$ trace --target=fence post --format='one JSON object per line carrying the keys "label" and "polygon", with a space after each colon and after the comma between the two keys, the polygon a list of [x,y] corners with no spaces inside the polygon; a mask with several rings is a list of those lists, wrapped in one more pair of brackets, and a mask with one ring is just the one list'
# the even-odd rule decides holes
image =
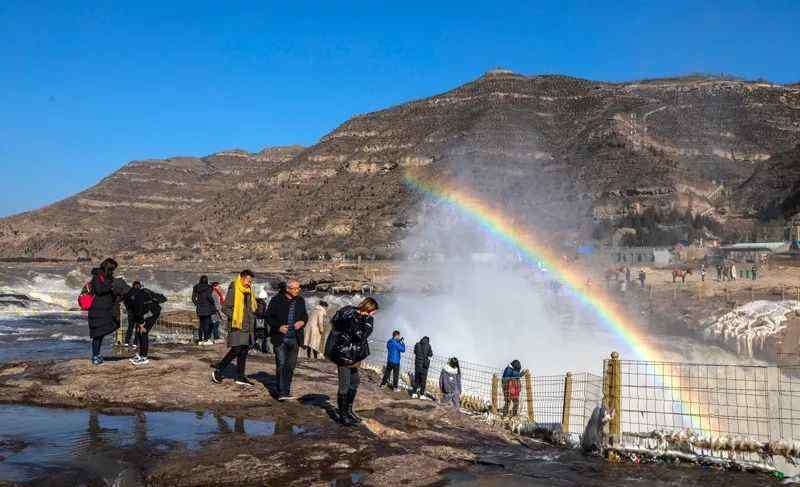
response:
{"label": "fence post", "polygon": [[528,419],[530,422],[534,422],[533,394],[533,390],[532,377],[530,371],[526,370],[525,378],[526,396],[526,400],[528,412]]}
{"label": "fence post", "polygon": [[621,370],[619,356],[618,352],[612,352],[611,359],[607,362],[607,366],[604,376],[604,391],[603,403],[605,408],[610,412],[613,410],[613,416],[609,424],[609,440],[611,444],[615,444],[618,440],[620,436],[621,416]]}
{"label": "fence post", "polygon": [[565,435],[569,434],[571,408],[572,394],[572,376],[571,372],[567,372],[565,377],[564,386],[564,395],[562,411],[562,430]]}
{"label": "fence post", "polygon": [[492,414],[497,414],[498,408],[499,381],[498,375],[496,373],[492,375],[491,392],[491,410]]}
{"label": "fence post", "polygon": [[127,329],[127,322],[129,318],[126,312],[125,330],[123,330],[122,314],[121,310],[121,306],[117,305],[117,309],[115,311],[117,315],[117,319],[120,324],[116,331],[115,336],[115,345],[120,345],[124,342],[125,336],[125,331]]}

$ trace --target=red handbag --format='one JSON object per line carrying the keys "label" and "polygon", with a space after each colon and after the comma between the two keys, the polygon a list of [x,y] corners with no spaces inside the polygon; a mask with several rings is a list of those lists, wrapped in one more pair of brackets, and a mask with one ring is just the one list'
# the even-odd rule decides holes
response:
{"label": "red handbag", "polygon": [[91,290],[91,281],[86,283],[78,297],[78,304],[81,310],[88,311],[92,307],[95,297]]}

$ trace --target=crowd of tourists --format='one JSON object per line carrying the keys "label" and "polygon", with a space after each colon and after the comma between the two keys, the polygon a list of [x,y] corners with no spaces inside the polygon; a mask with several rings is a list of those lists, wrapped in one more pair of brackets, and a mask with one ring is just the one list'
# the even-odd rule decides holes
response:
{"label": "crowd of tourists", "polygon": [[[234,382],[244,387],[254,387],[253,382],[247,377],[246,368],[249,351],[254,347],[275,356],[277,386],[274,392],[280,401],[293,400],[292,383],[300,349],[304,349],[309,360],[322,357],[336,364],[338,379],[337,402],[337,420],[347,427],[360,421],[353,408],[360,381],[359,366],[370,355],[369,340],[374,330],[374,317],[379,309],[378,301],[371,297],[364,298],[357,306],[341,306],[330,320],[330,330],[325,339],[328,304],[320,300],[309,313],[298,280],[291,280],[278,286],[278,292],[268,300],[265,291],[257,296],[254,287],[254,272],[243,269],[223,293],[218,282],[209,283],[208,276],[202,276],[192,290],[192,299],[198,319],[198,343],[202,346],[217,344],[223,335],[221,328],[223,322],[227,323],[225,337],[227,352],[212,368],[211,382],[223,383],[226,370],[235,361]],[[95,365],[103,365],[102,345],[105,337],[117,331],[121,325],[120,306],[125,306],[128,322],[122,346],[136,348],[136,355],[129,360],[135,366],[149,364],[149,334],[160,317],[162,304],[168,301],[164,295],[146,288],[139,280],[129,285],[123,278],[115,276],[119,263],[109,257],[92,271],[92,278],[83,288],[78,300],[81,308],[87,310],[89,330],[92,339],[91,362]],[[423,337],[414,347],[414,373],[411,392],[413,398],[425,398],[432,350],[429,337]],[[456,408],[460,407],[461,389],[461,371],[457,358],[450,358],[440,372],[439,384],[442,400]],[[388,359],[381,387],[391,384],[391,389],[398,390],[400,359],[405,350],[404,340],[399,331],[395,331],[387,343]],[[512,385],[507,387],[504,374],[504,390],[507,404],[515,398]],[[263,343],[259,345],[257,331],[260,327]]]}

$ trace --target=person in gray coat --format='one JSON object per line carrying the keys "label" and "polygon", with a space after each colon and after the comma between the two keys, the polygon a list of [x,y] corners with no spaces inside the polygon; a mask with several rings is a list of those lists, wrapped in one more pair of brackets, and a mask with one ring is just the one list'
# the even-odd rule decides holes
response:
{"label": "person in gray coat", "polygon": [[450,403],[457,411],[460,407],[460,397],[462,392],[461,373],[459,363],[457,358],[454,357],[449,359],[448,363],[441,370],[439,381],[440,390],[442,394],[442,402],[446,404]]}
{"label": "person in gray coat", "polygon": [[236,279],[229,286],[223,306],[223,313],[228,317],[228,325],[227,344],[230,348],[227,354],[216,366],[211,378],[214,383],[221,383],[223,376],[222,372],[236,357],[237,363],[237,376],[234,383],[245,386],[252,387],[253,383],[246,378],[245,371],[247,356],[250,346],[254,341],[254,332],[256,316],[258,310],[256,298],[252,285],[254,274],[249,270],[243,270]]}

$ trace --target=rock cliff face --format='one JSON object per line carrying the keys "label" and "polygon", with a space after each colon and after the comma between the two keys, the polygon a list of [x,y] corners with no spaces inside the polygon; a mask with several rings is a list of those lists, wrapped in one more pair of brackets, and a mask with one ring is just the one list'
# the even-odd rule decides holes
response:
{"label": "rock cliff face", "polygon": [[[130,162],[88,190],[36,211],[24,213],[0,220],[1,257],[77,258],[97,256],[106,252],[141,248],[144,237],[173,218],[194,218],[193,209],[221,192],[229,192],[238,187],[254,187],[256,179],[273,166],[290,159],[303,150],[300,146],[268,148],[254,155],[240,150],[223,151],[203,158],[178,157],[161,160],[143,160]],[[181,244],[178,239],[170,245]]]}
{"label": "rock cliff face", "polygon": [[[521,221],[549,229],[580,229],[598,215],[614,214],[614,208],[686,205],[713,212],[732,203],[730,196],[774,155],[790,151],[800,143],[800,89],[792,86],[711,78],[690,77],[615,84],[558,76],[523,76],[498,70],[446,93],[353,118],[292,158],[249,154],[233,151],[202,158],[132,163],[88,191],[44,209],[0,221],[2,255],[74,256],[84,249],[92,254],[131,252],[148,259],[263,259],[281,256],[310,256],[344,253],[391,256],[408,229],[425,217],[421,196],[404,185],[404,176],[409,169],[433,177],[446,177],[490,198]],[[147,216],[146,232],[129,230],[132,208]]]}
{"label": "rock cliff face", "polygon": [[800,212],[800,145],[790,150],[776,154],[757,165],[752,177],[748,178],[739,189],[738,199],[743,210],[751,214],[764,218],[789,217]]}

